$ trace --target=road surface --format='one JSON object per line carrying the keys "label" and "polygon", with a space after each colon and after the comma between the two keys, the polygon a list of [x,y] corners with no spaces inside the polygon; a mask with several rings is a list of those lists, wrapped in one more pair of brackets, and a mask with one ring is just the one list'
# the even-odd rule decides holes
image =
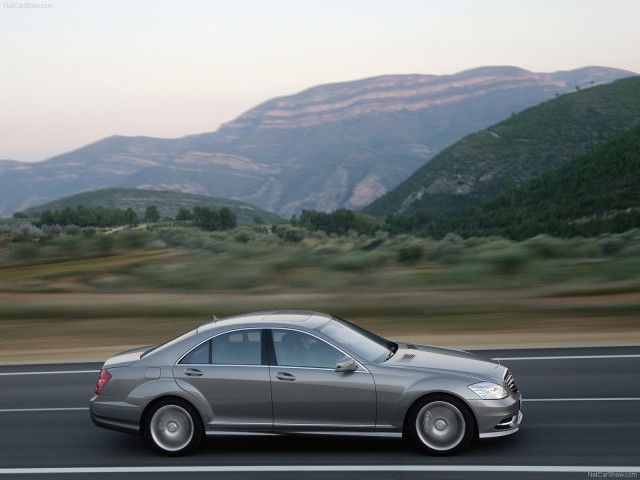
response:
{"label": "road surface", "polygon": [[144,438],[94,427],[89,418],[88,401],[95,386],[100,364],[73,364],[6,366],[0,367],[0,478],[41,479],[163,479],[167,478],[282,479],[398,479],[449,478],[453,479],[568,478],[640,478],[640,347],[587,348],[484,351],[479,353],[498,359],[511,369],[524,396],[524,420],[520,431],[512,436],[480,441],[458,456],[440,458],[423,455],[408,448],[401,439],[315,436],[261,437],[209,437],[196,452],[186,457],[168,458],[160,456]]}

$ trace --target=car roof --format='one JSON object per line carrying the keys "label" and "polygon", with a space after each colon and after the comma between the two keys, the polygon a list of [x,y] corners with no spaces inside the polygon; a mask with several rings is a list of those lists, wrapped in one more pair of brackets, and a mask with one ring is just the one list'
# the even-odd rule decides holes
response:
{"label": "car roof", "polygon": [[272,311],[255,312],[218,319],[214,317],[214,321],[199,326],[197,330],[199,333],[217,328],[221,326],[267,326],[271,325],[276,326],[303,326],[307,328],[312,329],[327,322],[333,318],[331,315],[324,313],[311,311],[293,310],[278,310]]}

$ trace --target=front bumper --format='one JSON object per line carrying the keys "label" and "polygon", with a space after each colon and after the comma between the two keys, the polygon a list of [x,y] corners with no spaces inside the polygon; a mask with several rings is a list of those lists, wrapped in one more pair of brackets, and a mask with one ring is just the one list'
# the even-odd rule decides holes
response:
{"label": "front bumper", "polygon": [[523,415],[521,410],[522,400],[521,393],[516,396],[512,396],[499,400],[476,400],[469,402],[471,407],[474,412],[477,422],[479,438],[489,438],[503,436],[512,434],[518,431],[522,421]]}
{"label": "front bumper", "polygon": [[499,423],[496,427],[495,431],[489,432],[479,433],[479,438],[490,438],[504,436],[516,433],[519,429],[520,424],[522,420],[523,416],[522,412],[518,411],[517,415],[513,416],[510,421],[506,421]]}

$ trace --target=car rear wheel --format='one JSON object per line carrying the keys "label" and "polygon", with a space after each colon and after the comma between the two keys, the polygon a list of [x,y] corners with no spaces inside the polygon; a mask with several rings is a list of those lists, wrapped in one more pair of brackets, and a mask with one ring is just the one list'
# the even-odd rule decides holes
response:
{"label": "car rear wheel", "polygon": [[465,449],[473,439],[475,426],[472,413],[464,403],[456,398],[444,395],[426,397],[418,401],[409,411],[406,426],[408,439],[415,445],[421,449],[433,455],[450,455]]}
{"label": "car rear wheel", "polygon": [[197,447],[203,437],[203,428],[198,412],[188,403],[178,399],[168,399],[155,404],[148,413],[146,418],[145,433],[159,451],[164,454],[174,456],[186,454]]}

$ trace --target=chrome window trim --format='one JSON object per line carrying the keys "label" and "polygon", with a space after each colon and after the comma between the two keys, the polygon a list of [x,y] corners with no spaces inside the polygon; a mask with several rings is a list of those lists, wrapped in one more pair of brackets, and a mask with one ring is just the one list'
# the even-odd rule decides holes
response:
{"label": "chrome window trim", "polygon": [[[318,370],[335,372],[335,371],[335,369],[324,367],[312,367],[298,366],[276,365],[269,365],[269,367],[276,369],[280,368],[285,369],[295,369],[314,370]],[[337,372],[335,373],[349,373],[347,374],[356,373],[371,373],[365,369],[363,370],[358,370],[342,372]],[[361,365],[354,359],[359,366]],[[350,355],[349,358],[353,358]]]}
{"label": "chrome window trim", "polygon": [[[193,363],[195,364],[181,364],[179,365],[190,366],[215,367],[250,367],[257,368],[255,367],[266,368],[270,366],[268,365],[243,364],[217,364],[207,363],[203,364],[197,363]],[[179,364],[175,364],[176,367]]]}
{"label": "chrome window trim", "polygon": [[[279,327],[271,326],[266,328],[271,331],[276,330],[288,330],[309,335],[329,345],[340,352],[345,356],[354,360],[357,364],[359,368],[357,370],[350,372],[339,372],[342,373],[352,373],[361,372],[370,374],[370,371],[359,361],[351,354],[346,353],[343,349],[324,339],[313,333],[303,330],[287,327]],[[314,369],[330,371],[335,371],[335,367],[334,369],[323,367],[288,366],[275,364],[271,367],[295,368],[308,369]],[[271,341],[273,345],[275,354],[275,343],[273,340],[273,333],[271,333]]]}
{"label": "chrome window trim", "polygon": [[[212,363],[198,364],[181,364],[180,362],[188,355],[194,350],[199,347],[203,344],[210,341],[219,336],[226,334],[243,331],[256,330],[262,332],[266,327],[248,327],[246,328],[238,328],[217,333],[218,334],[214,335],[199,343],[184,354],[175,362],[174,366],[181,365],[195,365],[218,366],[259,366],[264,367],[269,365],[245,364],[216,364]],[[261,335],[261,350],[262,348],[262,333]]]}

